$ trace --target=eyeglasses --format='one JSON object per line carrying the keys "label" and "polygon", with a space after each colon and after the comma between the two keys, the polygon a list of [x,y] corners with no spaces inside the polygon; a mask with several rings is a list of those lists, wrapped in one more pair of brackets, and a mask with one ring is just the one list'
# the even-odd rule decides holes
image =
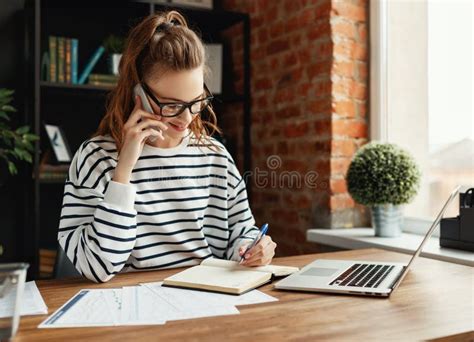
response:
{"label": "eyeglasses", "polygon": [[206,94],[210,94],[207,97],[186,103],[187,102],[160,102],[154,95],[146,84],[142,82],[142,86],[145,92],[153,101],[160,109],[160,115],[164,117],[174,117],[179,115],[187,109],[188,107],[191,114],[196,115],[200,113],[207,108],[211,104],[213,97],[206,85],[204,83],[204,89]]}

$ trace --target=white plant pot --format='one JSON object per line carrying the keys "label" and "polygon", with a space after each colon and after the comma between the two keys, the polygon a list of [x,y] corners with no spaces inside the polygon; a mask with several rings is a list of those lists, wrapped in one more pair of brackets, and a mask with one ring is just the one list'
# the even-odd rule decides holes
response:
{"label": "white plant pot", "polygon": [[109,56],[109,71],[114,75],[118,75],[119,73],[119,64],[122,57],[122,54],[118,54],[114,53]]}
{"label": "white plant pot", "polygon": [[400,236],[402,232],[403,220],[403,208],[399,205],[388,204],[384,205],[380,205],[371,207],[371,211],[372,225],[375,231],[375,236],[382,237],[396,237]]}

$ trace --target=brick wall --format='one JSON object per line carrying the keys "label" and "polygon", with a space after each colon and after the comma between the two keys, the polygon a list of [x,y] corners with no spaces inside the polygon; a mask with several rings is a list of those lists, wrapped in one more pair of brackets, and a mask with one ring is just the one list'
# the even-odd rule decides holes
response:
{"label": "brick wall", "polygon": [[[269,222],[272,237],[278,244],[279,255],[298,254],[317,250],[315,245],[306,243],[306,229],[313,227],[348,227],[365,223],[366,215],[363,209],[355,204],[348,194],[344,176],[353,154],[367,140],[368,52],[368,2],[362,1],[246,0],[224,0],[225,9],[250,13],[251,24],[252,168],[253,196],[251,206],[258,224]],[[241,27],[236,26],[227,31],[226,35],[233,52],[235,88],[241,92],[243,76]],[[237,147],[242,147],[241,134],[241,105],[228,106],[221,114],[224,131],[234,138]],[[236,158],[241,166],[242,156],[237,154]]]}

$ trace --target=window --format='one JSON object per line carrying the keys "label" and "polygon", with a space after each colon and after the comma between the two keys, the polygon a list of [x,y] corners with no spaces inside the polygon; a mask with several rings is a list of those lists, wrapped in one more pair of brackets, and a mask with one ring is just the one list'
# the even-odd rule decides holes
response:
{"label": "window", "polygon": [[[423,176],[421,189],[415,200],[404,208],[406,216],[425,219],[428,224],[438,212],[454,186],[458,184],[465,188],[474,186],[474,122],[472,110],[472,16],[473,4],[469,1],[450,0],[438,1],[371,1],[371,139],[396,143],[411,152],[422,169]],[[445,216],[454,216],[458,215],[457,204],[453,204]]]}

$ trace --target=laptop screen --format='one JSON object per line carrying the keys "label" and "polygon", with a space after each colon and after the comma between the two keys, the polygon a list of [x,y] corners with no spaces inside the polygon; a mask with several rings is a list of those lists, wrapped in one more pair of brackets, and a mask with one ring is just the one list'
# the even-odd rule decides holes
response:
{"label": "laptop screen", "polygon": [[422,241],[420,245],[410,260],[409,264],[405,268],[402,274],[393,288],[392,292],[397,288],[404,278],[413,262],[420,254],[422,249],[431,236],[433,232],[439,223],[444,214],[444,213],[449,205],[456,196],[459,191],[460,187],[461,186],[457,186],[451,193],[449,197],[439,213],[428,231]]}

